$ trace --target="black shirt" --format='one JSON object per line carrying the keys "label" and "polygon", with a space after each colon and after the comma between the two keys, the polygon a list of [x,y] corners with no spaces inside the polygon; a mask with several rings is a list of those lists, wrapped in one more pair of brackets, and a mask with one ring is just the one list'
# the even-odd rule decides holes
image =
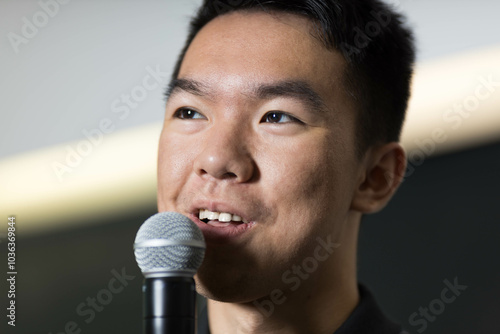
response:
{"label": "black shirt", "polygon": [[[407,332],[403,331],[400,326],[392,322],[383,314],[371,293],[363,286],[359,284],[360,301],[356,308],[344,323],[332,334],[407,334]],[[208,327],[208,322],[206,308],[200,314],[198,326],[198,334],[210,334]]]}

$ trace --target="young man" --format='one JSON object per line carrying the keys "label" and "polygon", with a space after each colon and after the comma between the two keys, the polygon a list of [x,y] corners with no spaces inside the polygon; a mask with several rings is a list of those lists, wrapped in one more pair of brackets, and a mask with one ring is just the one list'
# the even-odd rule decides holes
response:
{"label": "young man", "polygon": [[212,334],[241,333],[400,333],[401,329],[386,319],[378,309],[370,294],[356,279],[356,254],[358,231],[362,215],[378,211],[386,205],[398,187],[405,170],[405,153],[398,142],[408,98],[414,53],[411,33],[402,26],[401,17],[377,0],[205,1],[193,21],[186,46],[181,54],[169,88],[164,126],[160,141],[158,173],[158,211],[177,211],[190,217],[201,229],[207,242],[206,257],[195,278],[198,292],[208,298],[208,323]]}

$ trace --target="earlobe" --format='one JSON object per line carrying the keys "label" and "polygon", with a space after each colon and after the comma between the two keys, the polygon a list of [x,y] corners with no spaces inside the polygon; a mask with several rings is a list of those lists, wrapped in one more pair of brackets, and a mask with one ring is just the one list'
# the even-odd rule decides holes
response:
{"label": "earlobe", "polygon": [[373,213],[378,211],[385,207],[399,186],[403,179],[406,167],[406,156],[404,150],[398,142],[392,142],[375,147],[369,149],[364,161],[365,164],[364,169],[356,188],[351,205],[351,209],[363,213]]}

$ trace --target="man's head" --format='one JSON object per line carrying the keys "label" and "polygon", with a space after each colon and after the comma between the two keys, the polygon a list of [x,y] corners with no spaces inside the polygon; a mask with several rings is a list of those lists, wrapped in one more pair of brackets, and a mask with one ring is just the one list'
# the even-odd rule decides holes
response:
{"label": "man's head", "polygon": [[[363,30],[368,23],[359,18],[359,12],[371,13],[360,1],[261,1],[261,5],[255,6],[253,1],[241,1],[240,7],[217,15],[216,1],[204,4],[193,24],[193,30],[175,72],[168,94],[165,121],[160,142],[158,174],[158,211],[178,211],[191,217],[203,231],[208,243],[206,258],[196,277],[199,291],[211,298],[229,302],[247,302],[263,297],[274,289],[287,290],[302,284],[304,293],[317,296],[325,285],[355,286],[355,259],[358,225],[362,214],[377,211],[385,205],[399,184],[404,168],[404,153],[397,142],[400,127],[388,129],[403,119],[410,75],[411,42],[404,40],[403,45],[381,44],[377,42],[402,38],[403,31],[395,22],[399,20],[394,14],[379,12],[383,8],[377,4],[373,18],[384,15],[387,25],[379,30],[399,31],[398,37],[376,37],[347,58],[340,42],[356,47],[356,42],[340,33],[350,34],[358,23]],[[331,8],[325,17],[333,31],[323,35],[324,24],[304,14],[313,11],[323,12]],[[318,265],[304,276],[296,276],[295,268],[309,258]],[[213,219],[221,212],[230,214],[208,223],[199,219],[199,210],[210,210]],[[385,65],[384,51],[397,68]],[[387,77],[368,76],[388,69]],[[397,51],[408,64],[403,70]],[[362,55],[380,49],[378,56]],[[376,121],[365,119],[373,113],[377,115]],[[326,5],[325,9],[314,7],[313,3]],[[227,224],[221,221],[228,217],[234,221]],[[367,137],[364,130],[376,135]],[[390,74],[400,71],[401,77]],[[240,216],[246,223],[238,222]]]}
{"label": "man's head", "polygon": [[342,78],[344,88],[355,104],[357,115],[357,151],[361,155],[368,146],[375,144],[399,140],[401,130],[410,93],[410,84],[415,53],[411,31],[403,26],[402,17],[380,0],[228,0],[222,1],[204,0],[196,15],[191,22],[189,34],[184,48],[180,54],[172,75],[172,80],[176,79],[186,51],[194,38],[205,25],[218,16],[237,11],[288,12],[308,18],[314,25],[310,36],[318,39],[327,49],[339,51],[347,62]]}

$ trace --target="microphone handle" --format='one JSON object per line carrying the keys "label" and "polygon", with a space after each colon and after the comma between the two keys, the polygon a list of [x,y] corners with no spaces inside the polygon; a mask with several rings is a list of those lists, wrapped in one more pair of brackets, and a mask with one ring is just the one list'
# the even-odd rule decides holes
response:
{"label": "microphone handle", "polygon": [[191,277],[154,277],[145,279],[143,287],[144,303],[144,334],[195,334],[196,324],[196,295],[194,279]]}

